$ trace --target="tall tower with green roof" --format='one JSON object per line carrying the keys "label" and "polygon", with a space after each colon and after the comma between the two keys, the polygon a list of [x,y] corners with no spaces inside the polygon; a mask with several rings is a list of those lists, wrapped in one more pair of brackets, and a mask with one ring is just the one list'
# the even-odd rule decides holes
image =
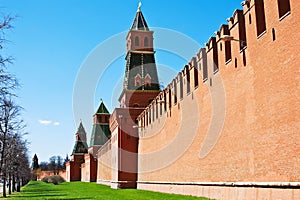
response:
{"label": "tall tower with green roof", "polygon": [[141,10],[140,5],[137,11],[132,25],[128,33],[126,38],[127,42],[127,46],[126,65],[123,89],[119,99],[121,108],[128,108],[132,107],[139,108],[137,107],[143,108],[147,106],[157,95],[159,93],[160,89],[156,65],[154,56],[155,52],[153,46],[153,31],[150,30]]}
{"label": "tall tower with green roof", "polygon": [[110,118],[112,123],[110,127],[112,134],[111,146],[112,164],[112,177],[111,188],[137,188],[138,164],[138,146],[139,142],[138,129],[136,127],[137,118],[144,110],[154,98],[156,98],[160,91],[157,70],[155,60],[153,44],[153,31],[150,30],[141,10],[139,4],[134,20],[126,38],[127,42],[127,49],[125,73],[124,79],[123,90],[120,96],[119,100],[121,108],[116,108]]}

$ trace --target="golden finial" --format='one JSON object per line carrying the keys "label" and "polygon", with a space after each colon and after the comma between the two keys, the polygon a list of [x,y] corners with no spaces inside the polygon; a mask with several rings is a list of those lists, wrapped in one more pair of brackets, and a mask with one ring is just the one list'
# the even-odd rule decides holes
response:
{"label": "golden finial", "polygon": [[142,5],[142,4],[141,0],[138,5],[138,9],[137,12],[138,12],[142,11],[140,9]]}

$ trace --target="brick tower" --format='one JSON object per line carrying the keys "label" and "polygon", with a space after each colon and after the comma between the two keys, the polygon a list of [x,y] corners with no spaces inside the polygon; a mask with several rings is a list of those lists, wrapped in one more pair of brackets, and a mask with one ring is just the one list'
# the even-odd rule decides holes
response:
{"label": "brick tower", "polygon": [[82,123],[81,121],[77,131],[75,135],[76,138],[75,143],[72,154],[71,153],[71,158],[70,162],[66,163],[67,179],[67,181],[80,181],[81,179],[81,164],[84,163],[84,154],[88,153],[86,138],[86,133]]}
{"label": "brick tower", "polygon": [[153,43],[153,31],[150,31],[147,24],[145,19],[139,7],[137,11],[136,15],[131,28],[128,33],[126,40],[127,40],[127,45],[126,66],[124,82],[123,87],[123,91],[120,96],[119,100],[120,102],[121,108],[135,107],[144,108],[156,97],[160,90],[156,66],[155,61]]}
{"label": "brick tower", "polygon": [[109,122],[110,114],[108,110],[104,104],[102,100],[101,100],[100,104],[96,112],[93,116],[93,126],[91,138],[90,142],[89,153],[93,155],[96,155],[97,152],[100,147],[106,143],[111,136],[111,133],[109,129]]}
{"label": "brick tower", "polygon": [[100,104],[96,112],[93,116],[93,126],[92,133],[90,141],[90,146],[88,150],[88,153],[84,155],[84,162],[81,166],[81,181],[88,182],[96,182],[97,178],[97,152],[109,139],[111,137],[111,133],[109,127],[109,121],[110,115],[107,109],[102,100],[101,100]]}
{"label": "brick tower", "polygon": [[158,78],[154,55],[153,40],[153,31],[149,30],[149,28],[139,6],[132,25],[127,36],[127,50],[125,75],[123,89],[119,99],[120,104],[120,108],[115,109],[110,119],[110,128],[112,135],[111,139],[112,153],[112,188],[136,188],[137,184],[138,142],[138,129],[136,128],[137,118],[139,115],[158,94],[160,91]]}

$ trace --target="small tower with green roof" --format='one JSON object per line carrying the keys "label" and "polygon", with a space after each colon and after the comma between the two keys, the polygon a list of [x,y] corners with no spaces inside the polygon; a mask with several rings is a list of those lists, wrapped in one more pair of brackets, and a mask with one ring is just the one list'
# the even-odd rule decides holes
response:
{"label": "small tower with green roof", "polygon": [[74,147],[72,152],[71,157],[69,162],[66,162],[66,180],[70,182],[71,181],[81,181],[81,166],[84,162],[84,157],[88,152],[88,148],[86,140],[86,132],[83,126],[82,122],[80,122],[79,126],[75,135],[76,135],[76,138]]}
{"label": "small tower with green roof", "polygon": [[86,132],[83,126],[82,122],[80,122],[80,124],[76,133],[76,139],[72,154],[72,155],[77,154],[84,154],[88,152],[88,151],[87,147],[88,148],[86,140]]}
{"label": "small tower with green roof", "polygon": [[99,148],[103,145],[110,139],[111,135],[111,133],[109,127],[109,122],[110,114],[108,110],[102,100],[101,98],[100,104],[96,112],[93,116],[93,127],[90,142],[89,154],[90,153],[95,157],[96,154]]}

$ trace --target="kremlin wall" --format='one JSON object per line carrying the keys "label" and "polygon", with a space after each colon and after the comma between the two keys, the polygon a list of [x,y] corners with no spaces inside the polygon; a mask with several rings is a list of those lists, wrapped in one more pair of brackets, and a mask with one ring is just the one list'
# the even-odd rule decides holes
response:
{"label": "kremlin wall", "polygon": [[[96,166],[96,183],[109,185],[113,188],[132,188],[207,197],[217,199],[300,199],[300,138],[299,109],[300,25],[300,2],[295,0],[248,0],[242,2],[243,10],[234,11],[227,24],[221,25],[214,37],[209,38],[206,44],[183,68],[168,86],[162,90],[152,89],[146,90],[138,88],[136,93],[128,95],[132,90],[125,87],[120,98],[121,108],[117,108],[110,116],[109,122],[110,136],[104,144],[98,145],[95,159],[89,159],[93,155],[89,149],[89,156],[80,155],[83,160],[79,161],[74,153],[73,159],[67,166],[67,178],[71,171],[72,162],[81,164],[81,180],[91,182],[89,170],[93,161]],[[140,55],[151,54],[152,44],[146,50],[127,47],[130,56],[130,52],[140,51]],[[145,30],[131,28],[129,37],[136,32],[141,36],[141,31],[147,32],[147,37],[153,37]],[[141,101],[148,105],[145,109],[139,106]],[[143,17],[138,19],[134,21],[145,23]],[[130,77],[123,82],[129,85]],[[148,79],[154,75],[149,72]],[[84,163],[84,158],[90,161]],[[130,64],[128,60],[126,70]],[[68,180],[72,181],[70,174]],[[134,83],[139,83],[136,78]],[[147,83],[146,78],[143,83]]]}

